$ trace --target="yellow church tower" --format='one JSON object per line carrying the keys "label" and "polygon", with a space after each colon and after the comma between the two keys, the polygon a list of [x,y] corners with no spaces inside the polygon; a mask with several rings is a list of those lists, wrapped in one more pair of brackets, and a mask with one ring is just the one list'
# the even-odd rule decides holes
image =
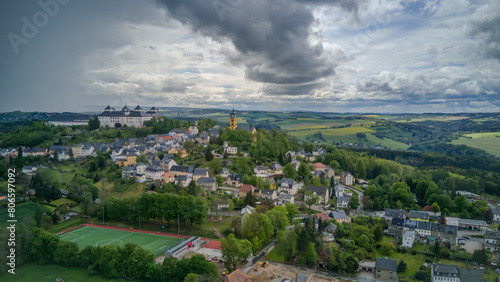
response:
{"label": "yellow church tower", "polygon": [[237,120],[236,115],[234,111],[234,107],[233,106],[233,110],[230,116],[230,128],[231,130],[235,130],[237,127]]}

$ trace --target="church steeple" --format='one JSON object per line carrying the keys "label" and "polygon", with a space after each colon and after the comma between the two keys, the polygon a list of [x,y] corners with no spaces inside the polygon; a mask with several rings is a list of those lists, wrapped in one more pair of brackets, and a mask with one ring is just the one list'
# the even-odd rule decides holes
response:
{"label": "church steeple", "polygon": [[230,128],[231,130],[235,130],[237,127],[237,120],[236,115],[234,110],[234,106],[233,105],[233,109],[230,116]]}

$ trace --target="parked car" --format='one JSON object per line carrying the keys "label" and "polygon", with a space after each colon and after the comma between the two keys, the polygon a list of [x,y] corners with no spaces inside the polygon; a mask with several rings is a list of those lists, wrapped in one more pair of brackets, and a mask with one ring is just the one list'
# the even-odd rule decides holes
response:
{"label": "parked car", "polygon": [[463,235],[462,238],[466,239],[470,239],[471,238],[465,235]]}

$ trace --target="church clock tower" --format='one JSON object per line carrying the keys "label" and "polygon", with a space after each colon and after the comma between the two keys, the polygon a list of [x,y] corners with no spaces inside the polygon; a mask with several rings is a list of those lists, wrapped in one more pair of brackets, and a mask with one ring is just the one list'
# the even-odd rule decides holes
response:
{"label": "church clock tower", "polygon": [[234,107],[233,106],[233,111],[231,112],[230,119],[230,128],[231,130],[235,130],[237,127],[237,120],[236,115],[234,111]]}

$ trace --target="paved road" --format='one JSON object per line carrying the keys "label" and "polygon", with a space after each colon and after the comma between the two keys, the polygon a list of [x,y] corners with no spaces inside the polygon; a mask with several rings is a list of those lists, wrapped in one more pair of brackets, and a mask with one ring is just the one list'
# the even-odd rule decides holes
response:
{"label": "paved road", "polygon": [[345,188],[354,192],[355,193],[357,193],[359,197],[359,200],[360,204],[356,212],[359,215],[364,215],[363,208],[364,208],[363,203],[363,199],[364,193],[355,189],[345,185]]}
{"label": "paved road", "polygon": [[240,269],[245,273],[247,273],[253,269],[253,267],[257,261],[263,261],[265,256],[264,254],[259,260],[258,260],[254,262],[254,257],[256,257],[264,252],[267,254],[268,253],[275,247],[275,241],[273,241],[267,246],[256,256],[250,257],[248,263],[243,267]]}

